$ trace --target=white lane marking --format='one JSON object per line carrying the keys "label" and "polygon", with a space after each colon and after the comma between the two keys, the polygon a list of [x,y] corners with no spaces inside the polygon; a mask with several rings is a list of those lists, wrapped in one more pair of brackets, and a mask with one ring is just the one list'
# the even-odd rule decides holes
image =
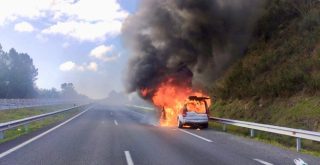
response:
{"label": "white lane marking", "polygon": [[117,127],[118,123],[116,120],[115,121],[114,119],[114,123]]}
{"label": "white lane marking", "polygon": [[262,164],[267,165],[273,165],[273,164],[259,159],[252,159]]}
{"label": "white lane marking", "polygon": [[295,165],[307,165],[307,163],[305,162],[300,158],[296,159],[294,159],[294,161]]}
{"label": "white lane marking", "polygon": [[134,165],[134,163],[133,162],[129,151],[124,151],[126,159],[128,165]]}
{"label": "white lane marking", "polygon": [[58,125],[38,135],[18,145],[0,154],[0,159],[19,149],[25,146],[42,137],[58,128],[66,124],[76,118],[83,114],[92,108],[91,106],[90,108],[89,108],[73,117]]}
{"label": "white lane marking", "polygon": [[204,140],[208,142],[214,142],[211,140],[198,135],[192,133],[181,129],[178,129],[181,131],[196,137],[200,139]]}

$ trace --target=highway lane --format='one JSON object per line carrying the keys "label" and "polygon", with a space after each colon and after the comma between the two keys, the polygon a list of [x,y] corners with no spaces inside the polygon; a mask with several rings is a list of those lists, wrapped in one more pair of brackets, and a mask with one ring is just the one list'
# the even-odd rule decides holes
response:
{"label": "highway lane", "polygon": [[310,164],[319,164],[320,159],[318,158],[278,148],[273,146],[223,133],[210,130],[203,130],[199,131],[190,129],[181,130],[176,128],[163,128],[152,125],[152,121],[144,115],[128,109],[124,107],[104,107],[98,106],[51,132],[23,147],[0,159],[0,165],[13,165],[62,164],[73,164],[77,165],[86,164],[115,164],[119,165],[124,164],[166,164],[231,164],[258,165],[263,163],[282,164],[293,164],[293,159],[297,158],[301,158]]}

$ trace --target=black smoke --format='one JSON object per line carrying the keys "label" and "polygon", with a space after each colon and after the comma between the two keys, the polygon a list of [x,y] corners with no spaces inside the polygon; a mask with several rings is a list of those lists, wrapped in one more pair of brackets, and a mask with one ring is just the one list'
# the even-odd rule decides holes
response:
{"label": "black smoke", "polygon": [[162,82],[169,77],[174,77],[177,83],[183,83],[190,82],[190,84],[200,86],[206,86],[219,77],[230,64],[243,55],[251,36],[256,21],[263,11],[264,5],[264,0],[142,0],[137,12],[129,17],[123,25],[123,33],[125,44],[130,49],[131,58],[128,65],[128,69],[126,77],[126,86],[129,93],[138,90],[147,88],[153,89]]}

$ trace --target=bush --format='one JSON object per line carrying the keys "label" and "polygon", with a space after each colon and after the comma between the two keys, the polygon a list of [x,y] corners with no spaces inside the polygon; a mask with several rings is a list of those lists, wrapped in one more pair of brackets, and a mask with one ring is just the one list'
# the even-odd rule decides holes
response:
{"label": "bush", "polygon": [[314,10],[311,11],[305,15],[303,17],[302,21],[299,23],[300,31],[310,31],[314,30],[320,26],[320,11],[314,9]]}

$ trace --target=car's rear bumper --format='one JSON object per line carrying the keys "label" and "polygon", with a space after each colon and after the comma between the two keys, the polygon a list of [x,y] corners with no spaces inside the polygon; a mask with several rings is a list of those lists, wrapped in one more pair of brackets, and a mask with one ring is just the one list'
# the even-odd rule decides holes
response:
{"label": "car's rear bumper", "polygon": [[208,122],[208,120],[186,120],[185,119],[184,124],[207,124]]}

